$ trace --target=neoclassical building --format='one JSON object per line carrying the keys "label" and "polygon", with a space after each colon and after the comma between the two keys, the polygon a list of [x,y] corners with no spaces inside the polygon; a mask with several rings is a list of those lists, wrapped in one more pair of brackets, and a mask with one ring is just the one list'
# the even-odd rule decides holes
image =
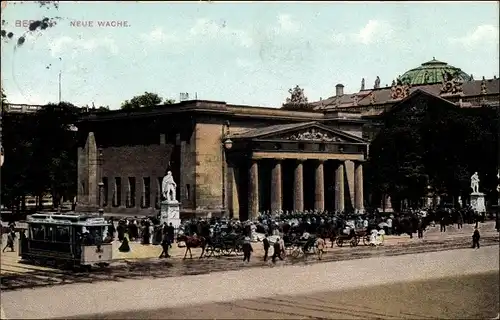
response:
{"label": "neoclassical building", "polygon": [[363,80],[360,92],[345,94],[341,84],[337,85],[334,96],[317,102],[307,102],[301,89],[297,87],[281,109],[227,104],[227,102],[196,100],[133,110],[121,110],[84,114],[77,125],[79,134],[77,210],[94,210],[101,205],[108,212],[136,215],[152,215],[158,213],[161,190],[161,180],[167,170],[172,171],[177,184],[177,192],[182,216],[211,213],[221,213],[240,219],[254,218],[258,212],[268,210],[362,210],[366,203],[363,191],[363,164],[369,156],[369,141],[375,133],[374,126],[378,115],[396,106],[409,108],[418,98],[431,102],[444,99],[457,107],[479,107],[483,105],[499,105],[499,79],[478,80],[456,68],[434,59],[405,73],[390,86],[381,87],[378,77],[372,89],[367,89]]}

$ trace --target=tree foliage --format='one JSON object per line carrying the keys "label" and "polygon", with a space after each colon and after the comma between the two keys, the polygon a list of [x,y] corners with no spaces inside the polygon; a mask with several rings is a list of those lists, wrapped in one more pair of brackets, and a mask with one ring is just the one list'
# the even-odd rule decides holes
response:
{"label": "tree foliage", "polygon": [[76,122],[80,110],[67,102],[58,104],[49,104],[35,113],[5,113],[3,117],[3,144],[6,156],[2,171],[2,203],[9,205],[17,205],[24,196],[31,195],[40,197],[49,192],[53,197],[54,204],[56,207],[61,197],[68,199],[74,197],[76,193],[76,182],[77,168],[76,157],[77,147],[76,132],[72,131],[71,125]]}
{"label": "tree foliage", "polygon": [[367,164],[367,187],[378,201],[384,195],[390,195],[396,204],[405,198],[412,205],[416,206],[421,198],[427,195],[429,185],[439,195],[451,201],[459,196],[466,197],[470,194],[470,176],[477,171],[481,178],[481,191],[489,195],[496,187],[496,137],[499,119],[494,109],[488,107],[478,108],[459,108],[438,99],[422,95],[416,97],[408,104],[383,115],[382,128],[370,146],[370,158]]}
{"label": "tree foliage", "polygon": [[155,93],[145,92],[144,94],[136,96],[129,100],[124,101],[121,106],[121,109],[137,109],[143,107],[153,107],[160,104],[171,104],[175,103],[175,100],[169,99],[164,99]]}

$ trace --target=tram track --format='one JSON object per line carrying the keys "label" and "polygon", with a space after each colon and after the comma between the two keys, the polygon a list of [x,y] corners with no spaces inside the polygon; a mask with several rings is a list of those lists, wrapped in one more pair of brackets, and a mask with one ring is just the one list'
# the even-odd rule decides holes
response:
{"label": "tram track", "polygon": [[[106,281],[121,281],[127,279],[154,278],[161,278],[203,274],[236,270],[247,268],[254,268],[274,265],[270,262],[263,262],[260,257],[254,257],[250,263],[244,264],[240,256],[229,256],[229,257],[194,259],[179,260],[181,259],[166,260],[150,259],[131,262],[123,261],[104,269],[97,269],[90,272],[75,272],[64,270],[44,268],[43,270],[23,264],[23,266],[31,270],[22,273],[8,272],[1,275],[1,290],[16,290],[35,287],[52,286],[74,283],[90,283]],[[361,259],[382,256],[393,256],[467,248],[471,245],[469,239],[454,239],[443,241],[432,241],[392,246],[382,246],[378,247],[362,246],[351,248],[343,248],[339,251],[327,252],[319,262],[315,256],[294,259],[290,258],[278,262],[277,266],[296,265],[306,265],[327,262]],[[498,245],[499,241],[498,236],[483,237],[481,241],[482,246]]]}

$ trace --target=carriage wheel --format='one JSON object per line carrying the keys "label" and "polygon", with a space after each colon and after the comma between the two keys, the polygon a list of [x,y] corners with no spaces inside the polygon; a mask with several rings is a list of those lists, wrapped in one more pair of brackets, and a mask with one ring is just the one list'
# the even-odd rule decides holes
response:
{"label": "carriage wheel", "polygon": [[207,246],[205,250],[205,257],[209,258],[213,255],[214,251],[214,248],[211,246]]}
{"label": "carriage wheel", "polygon": [[353,237],[350,242],[350,246],[352,247],[356,247],[359,242],[359,239],[357,237]]}
{"label": "carriage wheel", "polygon": [[342,247],[343,245],[343,240],[341,238],[337,238],[336,241],[336,243],[338,247]]}
{"label": "carriage wheel", "polygon": [[363,236],[363,245],[365,245],[365,246],[370,244],[370,238],[369,236],[365,236],[364,238]]}
{"label": "carriage wheel", "polygon": [[224,244],[222,244],[221,247],[221,254],[224,256],[226,256],[230,255],[231,251],[230,247],[228,245]]}
{"label": "carriage wheel", "polygon": [[298,258],[302,253],[302,251],[300,247],[296,247],[294,248],[293,248],[291,252],[291,256],[294,258]]}
{"label": "carriage wheel", "polygon": [[213,248],[213,252],[215,257],[220,258],[222,254],[222,247],[219,245]]}
{"label": "carriage wheel", "polygon": [[235,252],[237,256],[242,256],[243,254],[242,246],[241,245],[237,245],[234,250],[234,252]]}

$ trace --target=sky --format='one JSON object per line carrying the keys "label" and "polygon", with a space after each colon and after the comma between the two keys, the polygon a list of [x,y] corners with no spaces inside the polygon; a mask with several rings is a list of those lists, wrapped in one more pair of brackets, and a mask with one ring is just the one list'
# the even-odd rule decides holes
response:
{"label": "sky", "polygon": [[28,28],[16,26],[16,21],[40,19],[44,17],[60,17],[56,25],[41,32],[28,33],[25,44],[17,48],[13,41],[3,41],[1,49],[1,81],[10,103],[43,104],[59,101],[58,79],[61,72],[61,98],[78,106],[107,106],[117,110],[122,102],[146,91],[157,93],[163,98],[180,99],[180,93],[188,93],[191,99],[224,101],[231,104],[278,107],[289,97],[288,90],[299,84],[310,102],[335,95],[335,84],[342,83],[346,92],[358,92],[363,77],[367,87],[372,87],[377,76],[381,77],[381,85],[389,84],[400,74],[434,58],[460,68],[475,78],[499,76],[499,9],[497,2],[429,2],[419,3],[375,2],[261,3],[199,2],[181,3],[113,2],[95,3],[61,2],[58,8],[46,8],[26,1],[21,3],[8,1],[2,12],[3,29],[22,35]]}

